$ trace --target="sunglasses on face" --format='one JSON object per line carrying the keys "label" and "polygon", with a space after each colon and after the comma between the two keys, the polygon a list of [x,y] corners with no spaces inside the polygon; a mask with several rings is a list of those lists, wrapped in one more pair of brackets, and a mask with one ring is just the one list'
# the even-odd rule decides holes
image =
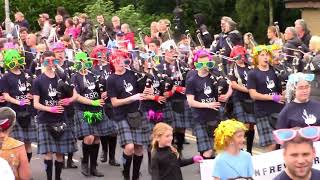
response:
{"label": "sunglasses on face", "polygon": [[199,69],[207,67],[207,68],[212,69],[213,68],[215,64],[214,61],[208,61],[206,62],[195,62],[194,65],[196,69]]}
{"label": "sunglasses on face", "polygon": [[18,65],[25,65],[26,63],[25,64],[25,59],[26,58],[22,57],[18,59],[14,59],[10,62],[5,65],[10,69],[13,69],[14,68]]}
{"label": "sunglasses on face", "polygon": [[308,139],[315,140],[319,139],[320,131],[319,127],[313,126],[309,126],[297,130],[293,129],[281,129],[273,131],[273,133],[274,137],[277,142],[277,143],[282,144],[287,141],[289,141],[295,138],[298,134],[302,137]]}
{"label": "sunglasses on face", "polygon": [[93,62],[91,61],[87,61],[85,62],[81,62],[75,63],[75,69],[79,70],[86,69],[91,69],[93,65]]}
{"label": "sunglasses on face", "polygon": [[57,65],[59,64],[59,59],[51,58],[45,58],[43,61],[43,65],[46,66],[50,64]]}

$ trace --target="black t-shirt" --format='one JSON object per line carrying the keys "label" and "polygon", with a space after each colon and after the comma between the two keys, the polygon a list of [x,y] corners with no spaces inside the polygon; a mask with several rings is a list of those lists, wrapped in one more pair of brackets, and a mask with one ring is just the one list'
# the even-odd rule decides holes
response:
{"label": "black t-shirt", "polygon": [[[242,86],[247,87],[248,74],[250,70],[247,65],[244,67],[240,67],[242,66],[235,65],[234,70],[233,70],[231,75],[230,78],[231,81],[236,81],[240,86],[239,82],[241,82],[242,83]],[[234,94],[233,95],[240,100],[249,99],[250,99],[250,97],[249,93],[245,93],[237,90],[234,90]]]}
{"label": "black t-shirt", "polygon": [[[137,78],[132,71],[126,70],[125,74],[119,75],[115,74],[111,74],[107,80],[107,93],[110,98],[116,97],[118,99],[123,99],[139,93],[139,87],[137,82]],[[121,120],[125,118],[127,114],[133,112],[137,112],[139,107],[139,101],[136,101],[129,104],[123,105],[118,107],[114,107],[114,119],[117,120]]]}
{"label": "black t-shirt", "polygon": [[[281,94],[281,86],[277,77],[271,66],[270,69],[266,71],[262,71],[256,68],[256,69],[250,71],[248,75],[248,79],[247,84],[248,89],[255,89],[258,93],[272,95]],[[270,100],[271,101],[266,101],[256,100],[254,104],[255,110],[255,114],[259,117],[269,115],[273,113],[279,113],[283,107],[283,105]]]}
{"label": "black t-shirt", "polygon": [[[59,102],[58,96],[57,89],[56,91],[58,84],[58,78],[55,76],[54,78],[50,78],[46,75],[43,73],[36,78],[33,83],[33,95],[36,95],[40,97],[40,101],[39,99],[40,104],[47,106],[53,107],[58,105],[58,100]],[[49,123],[60,122],[64,120],[63,118],[63,114],[49,113],[51,112],[43,111],[38,111],[38,117],[39,123]]]}
{"label": "black t-shirt", "polygon": [[[4,75],[3,78],[3,92],[8,93],[11,97],[20,101],[20,100],[27,99],[27,93],[30,93],[31,89],[31,84],[27,82],[26,76],[25,73],[21,72],[19,75],[15,74],[10,71]],[[25,111],[27,106],[20,106],[15,104],[9,103],[7,104],[14,110],[18,112],[20,112]]]}
{"label": "black t-shirt", "polygon": [[320,126],[320,110],[319,112],[320,106],[320,102],[315,100],[311,100],[306,103],[300,103],[292,102],[286,105],[282,110],[279,115],[279,118],[277,122],[277,129],[287,128],[300,127],[305,127],[309,125]]}
{"label": "black t-shirt", "polygon": [[[217,101],[218,97],[218,89],[216,85],[215,86],[215,81],[213,77],[209,75],[205,77],[201,77],[197,74],[193,75],[191,76],[193,77],[188,78],[186,85],[186,94],[189,95],[194,95],[194,100],[203,103],[209,103]],[[218,115],[218,111],[212,110],[214,109],[204,108],[192,108],[194,117],[195,120],[198,121],[202,122],[213,121],[217,120]]]}
{"label": "black t-shirt", "polygon": [[[163,80],[162,82],[161,80],[158,76],[154,75],[150,75],[149,77],[145,76],[142,80],[140,80],[143,85],[140,89],[144,88],[147,82],[147,79],[149,79],[151,80],[150,84],[152,85],[154,91],[154,95],[157,96],[163,96],[165,84]],[[164,109],[165,104],[160,104],[157,102],[153,100],[146,100],[141,102],[141,110],[143,111],[147,111],[151,109],[157,111],[162,109],[163,107]],[[157,74],[157,73],[154,69],[153,74]]]}
{"label": "black t-shirt", "polygon": [[[2,94],[3,90],[3,89],[5,85],[3,78],[4,72],[4,68],[0,67],[0,96],[4,95]],[[3,107],[7,105],[7,103],[5,102],[1,103],[0,102],[0,107]]]}
{"label": "black t-shirt", "polygon": [[[93,70],[93,73],[97,75],[98,77],[99,75],[99,82],[100,90],[105,91],[106,91],[106,86],[107,80],[112,73],[110,65],[105,65],[100,67],[102,67],[101,71],[99,66],[95,66]],[[108,97],[105,101],[106,104],[104,105],[106,106],[111,103],[110,97],[109,99]]]}
{"label": "black t-shirt", "polygon": [[[319,180],[320,178],[320,171],[315,169],[311,169],[311,178],[308,180]],[[282,172],[277,176],[272,180],[292,180],[287,174],[284,170],[283,172]]]}
{"label": "black t-shirt", "polygon": [[[184,78],[181,80],[181,78],[179,76],[178,64],[176,63],[173,65],[168,63],[164,61],[164,62],[158,65],[157,68],[160,72],[167,75],[171,80],[171,85],[169,90],[171,90],[173,86],[180,86],[185,87],[185,81],[186,77],[182,77]],[[186,96],[180,93],[176,92],[175,92],[171,98],[170,98],[171,100],[176,99],[182,100],[186,99]],[[186,65],[179,63],[179,66],[182,67],[186,67]],[[163,68],[166,67],[166,70]],[[186,74],[184,75],[186,76]]]}
{"label": "black t-shirt", "polygon": [[[78,94],[88,99],[92,100],[96,100],[100,98],[100,93],[96,83],[96,78],[93,73],[89,73],[86,75],[85,76],[80,74],[81,73],[76,73],[72,78],[72,82]],[[82,111],[86,111],[97,112],[101,110],[101,108],[76,102],[74,105],[75,105],[75,109],[81,110]]]}

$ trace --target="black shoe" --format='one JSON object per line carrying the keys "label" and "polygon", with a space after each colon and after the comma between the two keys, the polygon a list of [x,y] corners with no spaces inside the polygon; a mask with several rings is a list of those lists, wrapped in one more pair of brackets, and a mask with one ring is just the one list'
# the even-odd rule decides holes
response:
{"label": "black shoe", "polygon": [[81,162],[81,173],[85,176],[90,176],[89,167],[88,168],[88,163],[85,163]]}
{"label": "black shoe", "polygon": [[119,167],[121,165],[117,162],[115,162],[117,161],[113,159],[112,161],[110,158],[109,163],[110,164],[108,165],[113,166]]}
{"label": "black shoe", "polygon": [[125,174],[123,170],[122,173],[124,180],[130,180],[130,175]]}
{"label": "black shoe", "polygon": [[108,153],[102,152],[100,157],[100,161],[103,163],[107,162],[108,161],[107,154]]}
{"label": "black shoe", "polygon": [[91,167],[91,170],[90,171],[92,176],[99,177],[104,177],[104,174],[103,174],[96,169],[96,167]]}
{"label": "black shoe", "polygon": [[73,169],[77,168],[77,167],[71,158],[71,160],[68,159],[67,162],[67,168]]}

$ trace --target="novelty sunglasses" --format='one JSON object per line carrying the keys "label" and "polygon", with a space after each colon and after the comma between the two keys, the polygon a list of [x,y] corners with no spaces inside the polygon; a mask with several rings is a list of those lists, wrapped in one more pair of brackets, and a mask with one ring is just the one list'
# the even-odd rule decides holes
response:
{"label": "novelty sunglasses", "polygon": [[210,69],[212,69],[213,68],[215,64],[214,61],[207,61],[205,62],[195,62],[194,65],[196,69],[200,69],[206,67]]}
{"label": "novelty sunglasses", "polygon": [[315,140],[319,139],[320,133],[320,128],[315,126],[309,126],[299,129],[281,129],[273,131],[273,133],[274,137],[277,142],[277,143],[282,144],[287,141],[289,141],[295,138],[298,134],[302,137],[308,139]]}

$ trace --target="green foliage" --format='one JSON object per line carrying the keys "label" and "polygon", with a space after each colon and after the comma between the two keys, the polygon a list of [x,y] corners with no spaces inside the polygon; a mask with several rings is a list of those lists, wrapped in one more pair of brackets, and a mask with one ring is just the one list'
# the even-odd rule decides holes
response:
{"label": "green foliage", "polygon": [[107,20],[111,18],[114,13],[114,6],[112,1],[108,0],[104,1],[105,0],[98,0],[91,4],[87,5],[84,10],[83,12],[87,13],[90,19],[95,23],[97,23],[96,20],[96,16],[99,15],[103,15]]}

